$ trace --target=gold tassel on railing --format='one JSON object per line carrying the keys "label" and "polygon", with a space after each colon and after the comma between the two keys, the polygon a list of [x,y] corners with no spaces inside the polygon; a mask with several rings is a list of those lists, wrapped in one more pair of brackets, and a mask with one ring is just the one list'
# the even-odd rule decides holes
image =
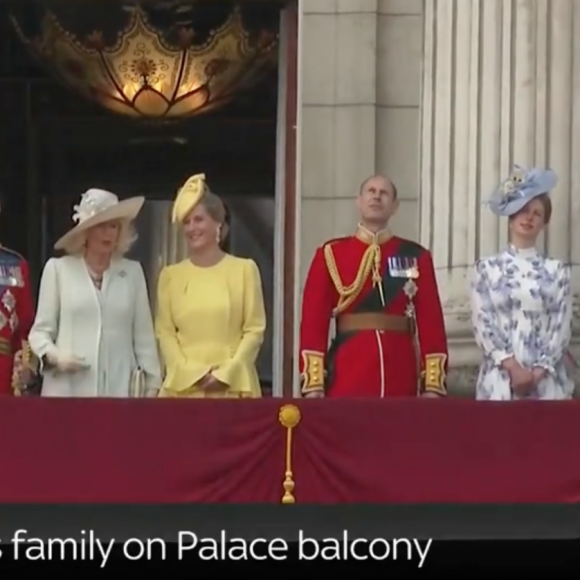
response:
{"label": "gold tassel on railing", "polygon": [[299,423],[301,419],[301,414],[299,409],[294,405],[288,404],[281,407],[279,414],[279,420],[282,426],[286,428],[285,468],[285,475],[283,485],[284,493],[281,502],[284,504],[292,504],[296,503],[294,492],[295,484],[292,466],[292,454],[293,430]]}

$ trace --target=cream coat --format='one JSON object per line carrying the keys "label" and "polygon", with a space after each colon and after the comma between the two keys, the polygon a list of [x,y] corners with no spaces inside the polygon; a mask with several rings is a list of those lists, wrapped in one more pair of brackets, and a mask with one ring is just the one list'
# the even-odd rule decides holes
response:
{"label": "cream coat", "polygon": [[78,257],[67,256],[62,258],[52,258],[46,263],[41,280],[36,318],[29,336],[30,348],[40,358],[52,352],[82,357],[91,368],[72,374],[59,373],[51,370],[45,370],[42,395],[62,397],[128,397],[132,371],[139,366],[146,373],[148,390],[152,395],[158,390],[161,382],[161,373],[145,278],[140,263],[126,259],[116,260],[105,274],[100,292],[94,287],[84,260]]}

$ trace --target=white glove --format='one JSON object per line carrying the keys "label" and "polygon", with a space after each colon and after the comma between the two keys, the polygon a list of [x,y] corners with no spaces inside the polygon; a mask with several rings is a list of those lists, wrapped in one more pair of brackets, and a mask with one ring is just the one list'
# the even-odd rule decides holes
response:
{"label": "white glove", "polygon": [[82,358],[69,354],[61,353],[47,356],[48,362],[55,367],[59,371],[65,373],[73,373],[87,369],[87,364]]}

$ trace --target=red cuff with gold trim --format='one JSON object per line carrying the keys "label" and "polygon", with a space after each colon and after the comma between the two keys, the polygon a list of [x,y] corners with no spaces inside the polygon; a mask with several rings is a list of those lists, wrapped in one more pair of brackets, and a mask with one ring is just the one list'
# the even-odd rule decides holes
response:
{"label": "red cuff with gold trim", "polygon": [[324,353],[316,351],[303,350],[301,354],[302,360],[302,371],[301,375],[302,383],[302,393],[304,394],[318,390],[323,390],[324,386],[324,376],[325,372],[324,365]]}
{"label": "red cuff with gold trim", "polygon": [[425,356],[425,370],[423,374],[425,392],[434,393],[444,397],[447,394],[446,381],[446,372],[447,356],[446,354],[434,353]]}

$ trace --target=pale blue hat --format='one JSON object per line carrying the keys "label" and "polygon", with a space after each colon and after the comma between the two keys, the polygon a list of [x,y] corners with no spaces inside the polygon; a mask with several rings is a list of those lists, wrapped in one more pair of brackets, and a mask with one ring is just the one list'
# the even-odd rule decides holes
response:
{"label": "pale blue hat", "polygon": [[550,193],[552,189],[556,186],[558,179],[554,171],[547,169],[535,168],[525,169],[516,165],[510,177],[503,181],[496,189],[488,202],[489,207],[496,215],[503,216],[510,216],[516,214],[528,203],[533,199],[541,195]]}

